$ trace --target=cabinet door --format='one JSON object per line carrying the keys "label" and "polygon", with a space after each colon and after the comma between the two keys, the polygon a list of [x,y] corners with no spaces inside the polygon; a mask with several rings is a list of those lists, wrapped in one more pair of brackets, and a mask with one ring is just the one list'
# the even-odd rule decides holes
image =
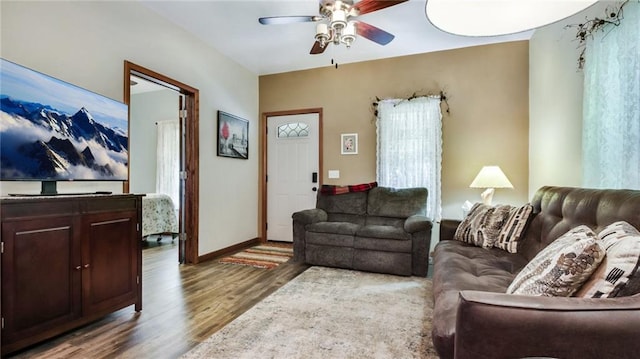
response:
{"label": "cabinet door", "polygon": [[133,210],[117,211],[83,215],[83,269],[82,273],[83,289],[83,315],[89,315],[108,312],[121,308],[134,302],[137,297],[138,275],[137,271],[138,263],[137,248],[138,244],[137,225],[137,211]]}
{"label": "cabinet door", "polygon": [[2,256],[2,314],[5,326],[2,332],[2,344],[7,345],[26,338],[40,335],[56,327],[80,317],[81,313],[81,286],[79,220],[72,216],[42,218],[2,222],[2,240],[4,244],[4,252]]}

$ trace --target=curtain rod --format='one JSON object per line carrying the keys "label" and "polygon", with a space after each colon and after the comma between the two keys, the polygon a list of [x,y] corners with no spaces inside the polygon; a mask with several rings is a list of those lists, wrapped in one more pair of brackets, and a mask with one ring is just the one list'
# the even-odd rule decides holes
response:
{"label": "curtain rod", "polygon": [[[422,97],[426,97],[439,98],[441,102],[445,102],[446,108],[445,112],[450,115],[450,108],[447,99],[446,93],[442,90],[436,95],[419,95],[415,92],[409,97],[405,99],[400,99],[403,100],[410,101],[416,98]],[[383,100],[376,96],[376,100],[372,105],[374,109],[374,114],[377,118],[378,114],[377,107],[379,102]]]}

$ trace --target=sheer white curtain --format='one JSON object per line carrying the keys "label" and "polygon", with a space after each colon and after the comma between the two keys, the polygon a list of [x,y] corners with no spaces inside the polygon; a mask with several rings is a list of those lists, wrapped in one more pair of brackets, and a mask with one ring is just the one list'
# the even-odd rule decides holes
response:
{"label": "sheer white curtain", "polygon": [[380,185],[399,188],[416,187],[426,187],[428,191],[427,216],[438,221],[441,217],[441,169],[442,147],[442,132],[440,104],[440,99],[433,97],[419,97],[409,100],[383,100],[378,103],[377,136],[377,180]]}
{"label": "sheer white curtain", "polygon": [[180,154],[179,141],[179,121],[162,121],[157,123],[157,146],[156,151],[157,155],[156,178],[156,192],[166,194],[170,196],[175,206],[179,206],[179,158]]}
{"label": "sheer white curtain", "polygon": [[619,26],[609,26],[594,33],[592,39],[588,39],[585,55],[583,113],[583,182],[586,187],[605,188],[623,188],[640,189],[640,28],[640,2],[631,1],[623,7],[623,18]]}

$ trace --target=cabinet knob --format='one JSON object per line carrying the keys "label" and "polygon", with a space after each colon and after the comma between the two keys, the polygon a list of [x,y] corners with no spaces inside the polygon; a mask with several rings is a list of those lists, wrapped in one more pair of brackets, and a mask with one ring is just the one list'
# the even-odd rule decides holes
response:
{"label": "cabinet knob", "polygon": [[81,270],[82,267],[79,265],[80,266],[76,266],[75,269],[76,270]]}
{"label": "cabinet knob", "polygon": [[90,267],[90,263],[89,265],[88,263],[83,266],[85,269],[86,269]]}

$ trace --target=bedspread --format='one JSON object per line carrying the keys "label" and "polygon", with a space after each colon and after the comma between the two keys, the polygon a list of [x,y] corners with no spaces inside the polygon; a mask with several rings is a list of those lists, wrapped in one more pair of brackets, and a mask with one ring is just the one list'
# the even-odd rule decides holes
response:
{"label": "bedspread", "polygon": [[145,237],[152,234],[173,233],[178,233],[178,225],[176,209],[171,198],[167,195],[159,193],[150,193],[143,197],[142,198],[142,236]]}

